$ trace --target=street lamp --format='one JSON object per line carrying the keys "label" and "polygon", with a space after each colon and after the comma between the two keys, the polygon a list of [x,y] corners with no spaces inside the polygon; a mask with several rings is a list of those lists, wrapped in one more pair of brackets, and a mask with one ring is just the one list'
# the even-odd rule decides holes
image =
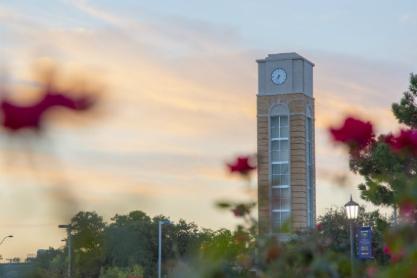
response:
{"label": "street lamp", "polygon": [[8,238],[13,238],[13,235],[7,235],[9,236],[5,236],[0,242],[0,245],[3,244],[4,241]]}
{"label": "street lamp", "polygon": [[68,255],[68,267],[67,274],[68,278],[71,278],[72,276],[72,236],[71,232],[72,230],[72,226],[71,224],[67,224],[65,225],[58,225],[58,228],[65,229],[66,229],[67,233]]}
{"label": "street lamp", "polygon": [[346,214],[350,224],[350,249],[351,261],[352,274],[353,276],[353,271],[354,253],[353,232],[353,221],[357,219],[358,215],[359,206],[358,203],[357,203],[352,200],[352,195],[349,202],[345,204],[345,206]]}
{"label": "street lamp", "polygon": [[167,220],[160,220],[158,224],[158,261],[158,278],[161,278],[161,269],[162,251],[162,225],[165,224],[169,224],[171,223]]}

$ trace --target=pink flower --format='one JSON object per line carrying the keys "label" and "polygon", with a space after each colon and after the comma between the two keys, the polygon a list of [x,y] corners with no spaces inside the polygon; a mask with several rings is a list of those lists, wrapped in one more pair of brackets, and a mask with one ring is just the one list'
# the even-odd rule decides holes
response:
{"label": "pink flower", "polygon": [[40,131],[44,122],[46,113],[53,108],[60,107],[76,111],[84,111],[90,109],[95,103],[94,99],[90,96],[87,95],[77,98],[71,96],[63,93],[46,91],[42,97],[34,103],[27,105],[20,105],[8,100],[0,100],[0,111],[2,114],[3,119],[2,126],[9,131],[13,132],[25,129],[30,129]]}
{"label": "pink flower", "polygon": [[368,268],[367,266],[366,272],[368,277],[375,277],[378,271],[378,270],[376,266],[369,266]]}
{"label": "pink flower", "polygon": [[374,137],[373,127],[370,122],[366,122],[356,119],[352,117],[345,118],[343,125],[339,128],[330,128],[330,132],[334,141],[339,142],[346,144],[353,149],[361,149],[365,147],[370,143],[371,143]]}
{"label": "pink flower", "polygon": [[383,253],[387,255],[391,255],[391,250],[386,244],[383,249]]}
{"label": "pink flower", "polygon": [[385,137],[385,142],[390,146],[393,151],[406,151],[410,152],[415,155],[417,155],[417,130],[413,129],[407,129],[409,130],[402,129],[399,134],[395,135],[395,136],[391,134]]}
{"label": "pink flower", "polygon": [[237,217],[241,217],[249,213],[250,211],[250,209],[246,206],[244,204],[240,204],[238,205],[234,208],[232,210],[233,214]]}
{"label": "pink flower", "polygon": [[232,163],[227,163],[227,166],[230,172],[233,173],[238,173],[244,175],[245,175],[249,174],[252,170],[256,169],[256,166],[252,165],[250,161],[250,157],[248,156],[240,156]]}
{"label": "pink flower", "polygon": [[410,220],[415,218],[414,217],[416,213],[417,205],[415,201],[409,200],[405,200],[401,202],[399,208],[399,213],[402,218]]}
{"label": "pink flower", "polygon": [[386,255],[390,256],[390,259],[392,263],[395,263],[399,261],[405,256],[405,252],[404,249],[398,250],[400,251],[393,252],[389,246],[384,246],[383,251]]}

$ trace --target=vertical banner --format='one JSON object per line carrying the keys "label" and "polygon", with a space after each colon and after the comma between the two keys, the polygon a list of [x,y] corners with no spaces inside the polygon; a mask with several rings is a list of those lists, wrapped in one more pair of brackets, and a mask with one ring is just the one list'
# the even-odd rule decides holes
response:
{"label": "vertical banner", "polygon": [[360,259],[373,259],[372,248],[372,232],[371,227],[367,226],[366,226],[359,228],[358,235],[358,246],[357,251],[359,260]]}

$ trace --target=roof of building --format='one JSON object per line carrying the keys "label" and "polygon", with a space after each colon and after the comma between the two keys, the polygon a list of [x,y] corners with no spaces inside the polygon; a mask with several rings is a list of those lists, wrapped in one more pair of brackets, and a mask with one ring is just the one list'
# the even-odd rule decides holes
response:
{"label": "roof of building", "polygon": [[268,61],[287,60],[302,59],[306,61],[312,65],[313,67],[314,65],[314,63],[313,63],[307,59],[300,55],[294,52],[288,52],[290,53],[286,53],[268,54],[268,56],[266,58],[262,59],[258,59],[257,62],[260,63]]}

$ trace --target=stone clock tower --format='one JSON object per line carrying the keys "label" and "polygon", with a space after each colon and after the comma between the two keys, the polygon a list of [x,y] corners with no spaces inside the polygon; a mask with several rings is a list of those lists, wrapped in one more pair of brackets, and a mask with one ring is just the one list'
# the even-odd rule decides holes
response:
{"label": "stone clock tower", "polygon": [[315,164],[314,119],[313,76],[314,64],[296,53],[269,54],[265,59],[257,60],[258,66],[257,122],[258,176],[258,202],[259,230],[260,234],[284,234],[289,232],[282,227],[289,227],[293,231],[313,227],[315,223]]}

